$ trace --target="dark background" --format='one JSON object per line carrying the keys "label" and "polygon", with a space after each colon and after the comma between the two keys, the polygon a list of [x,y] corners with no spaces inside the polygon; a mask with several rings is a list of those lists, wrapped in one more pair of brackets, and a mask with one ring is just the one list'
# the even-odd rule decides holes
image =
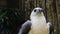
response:
{"label": "dark background", "polygon": [[45,11],[45,15],[48,17],[46,17],[48,22],[49,21],[50,21],[54,27],[54,34],[60,34],[60,0],[0,0],[0,34],[17,34],[21,26],[25,21],[29,19],[31,11],[34,9],[32,8],[38,7],[42,7]]}

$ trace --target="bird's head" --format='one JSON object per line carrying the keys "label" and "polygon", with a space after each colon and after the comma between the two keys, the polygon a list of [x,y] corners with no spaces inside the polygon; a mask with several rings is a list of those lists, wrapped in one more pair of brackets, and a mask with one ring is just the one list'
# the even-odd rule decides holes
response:
{"label": "bird's head", "polygon": [[44,12],[43,14],[44,10],[42,8],[38,7],[36,9],[35,7],[31,13],[30,18],[33,17],[39,17],[44,16]]}

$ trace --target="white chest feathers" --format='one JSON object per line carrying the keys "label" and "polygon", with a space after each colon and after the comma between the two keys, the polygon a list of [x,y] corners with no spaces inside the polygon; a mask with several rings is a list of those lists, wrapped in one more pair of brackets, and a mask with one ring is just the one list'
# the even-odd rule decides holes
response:
{"label": "white chest feathers", "polygon": [[32,24],[30,32],[27,34],[49,34],[49,30],[47,28],[45,17],[44,16],[39,18],[34,17],[31,21]]}

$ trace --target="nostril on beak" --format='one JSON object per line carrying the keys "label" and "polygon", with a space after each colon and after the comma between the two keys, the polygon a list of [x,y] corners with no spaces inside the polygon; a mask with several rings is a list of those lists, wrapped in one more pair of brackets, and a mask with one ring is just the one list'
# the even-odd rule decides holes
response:
{"label": "nostril on beak", "polygon": [[39,12],[43,12],[43,10],[39,10]]}
{"label": "nostril on beak", "polygon": [[41,12],[41,10],[38,11]]}
{"label": "nostril on beak", "polygon": [[40,9],[36,11],[38,11],[40,14],[41,10]]}

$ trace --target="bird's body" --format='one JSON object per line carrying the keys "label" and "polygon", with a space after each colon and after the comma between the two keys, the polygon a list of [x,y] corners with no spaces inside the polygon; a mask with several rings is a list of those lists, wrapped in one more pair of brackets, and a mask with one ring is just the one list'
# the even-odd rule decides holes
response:
{"label": "bird's body", "polygon": [[52,34],[52,32],[50,28],[50,23],[46,23],[46,19],[44,15],[43,10],[42,8],[37,7],[36,9],[35,7],[31,13],[30,17],[30,21],[26,21],[22,26],[22,27],[19,32],[18,34]]}
{"label": "bird's body", "polygon": [[40,17],[39,18],[37,17],[31,18],[33,19],[31,23],[33,24],[31,27],[31,29],[29,33],[30,34],[49,34],[49,31],[47,27],[46,21],[44,16]]}
{"label": "bird's body", "polygon": [[[31,22],[33,25],[32,24],[31,29],[29,33],[30,34],[41,34],[39,33],[44,34],[49,34],[49,31],[47,27],[45,16],[44,17],[42,12],[42,15],[38,16],[40,15],[35,16],[31,16],[32,18],[31,17]],[[48,32],[47,33],[47,31],[48,31]]]}

